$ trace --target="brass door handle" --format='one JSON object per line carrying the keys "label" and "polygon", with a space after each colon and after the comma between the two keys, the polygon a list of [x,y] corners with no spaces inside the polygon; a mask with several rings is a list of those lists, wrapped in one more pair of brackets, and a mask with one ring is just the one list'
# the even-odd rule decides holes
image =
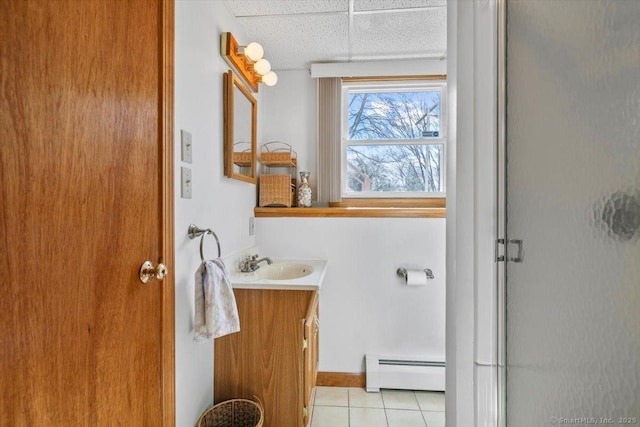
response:
{"label": "brass door handle", "polygon": [[168,273],[168,269],[164,264],[160,263],[155,267],[154,267],[152,262],[146,260],[142,265],[139,272],[139,277],[142,283],[149,283],[155,278],[161,281],[165,278]]}

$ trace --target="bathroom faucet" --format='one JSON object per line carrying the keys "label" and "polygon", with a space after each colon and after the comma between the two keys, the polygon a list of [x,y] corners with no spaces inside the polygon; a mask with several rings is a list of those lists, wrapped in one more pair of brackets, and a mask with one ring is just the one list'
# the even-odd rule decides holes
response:
{"label": "bathroom faucet", "polygon": [[272,261],[269,257],[265,257],[258,259],[258,255],[252,255],[254,256],[249,256],[240,263],[240,272],[252,272],[260,268],[259,263],[265,261],[270,265]]}

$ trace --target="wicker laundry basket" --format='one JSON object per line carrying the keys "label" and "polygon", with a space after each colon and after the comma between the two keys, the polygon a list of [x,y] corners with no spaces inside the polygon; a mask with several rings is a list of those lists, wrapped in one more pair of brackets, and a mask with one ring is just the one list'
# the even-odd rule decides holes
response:
{"label": "wicker laundry basket", "polygon": [[260,399],[255,396],[256,401],[244,399],[232,399],[219,403],[205,411],[198,420],[197,427],[262,427],[264,420],[264,410]]}
{"label": "wicker laundry basket", "polygon": [[259,178],[259,207],[274,206],[291,207],[294,199],[295,191],[292,187],[292,178],[290,174],[262,174]]}

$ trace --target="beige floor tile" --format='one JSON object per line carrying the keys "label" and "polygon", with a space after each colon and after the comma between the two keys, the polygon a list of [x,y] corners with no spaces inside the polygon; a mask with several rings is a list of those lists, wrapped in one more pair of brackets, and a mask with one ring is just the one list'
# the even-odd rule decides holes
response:
{"label": "beige floor tile", "polygon": [[349,407],[350,417],[350,427],[387,427],[387,421],[384,408],[365,408]]}
{"label": "beige floor tile", "polygon": [[314,403],[315,406],[342,406],[346,407],[349,406],[348,392],[348,388],[344,387],[316,387],[316,393]]}
{"label": "beige floor tile", "polygon": [[368,393],[365,389],[359,388],[333,387],[315,387],[309,427],[445,427],[445,403],[444,392],[411,391],[405,390],[383,390],[379,393]]}
{"label": "beige floor tile", "polygon": [[410,410],[405,410],[385,409],[386,413],[389,427],[426,427],[426,424],[420,411]]}
{"label": "beige floor tile", "polygon": [[379,392],[375,393],[375,392],[368,393],[365,389],[359,388],[349,388],[349,406],[352,407],[377,408],[384,408],[384,406],[382,398],[382,394]]}
{"label": "beige floor tile", "polygon": [[444,392],[417,391],[416,390],[415,394],[421,410],[425,411],[445,411],[445,396]]}
{"label": "beige floor tile", "polygon": [[349,427],[349,408],[345,407],[316,406],[313,411],[311,423],[311,427]]}
{"label": "beige floor tile", "polygon": [[401,390],[382,390],[383,403],[385,408],[390,409],[420,410],[414,391]]}

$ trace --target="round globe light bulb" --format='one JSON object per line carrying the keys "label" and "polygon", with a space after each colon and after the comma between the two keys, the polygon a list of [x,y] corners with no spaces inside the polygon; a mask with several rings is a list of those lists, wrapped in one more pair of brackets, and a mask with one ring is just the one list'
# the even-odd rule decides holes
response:
{"label": "round globe light bulb", "polygon": [[271,68],[270,62],[263,58],[255,62],[254,67],[254,71],[258,74],[262,76],[263,76],[270,72]]}
{"label": "round globe light bulb", "polygon": [[252,61],[255,62],[259,60],[263,57],[264,53],[264,49],[259,43],[255,42],[250,42],[244,49],[244,55]]}
{"label": "round globe light bulb", "polygon": [[262,76],[262,83],[263,83],[268,86],[274,86],[277,82],[278,79],[276,73],[272,71],[271,71],[266,74],[267,75]]}

